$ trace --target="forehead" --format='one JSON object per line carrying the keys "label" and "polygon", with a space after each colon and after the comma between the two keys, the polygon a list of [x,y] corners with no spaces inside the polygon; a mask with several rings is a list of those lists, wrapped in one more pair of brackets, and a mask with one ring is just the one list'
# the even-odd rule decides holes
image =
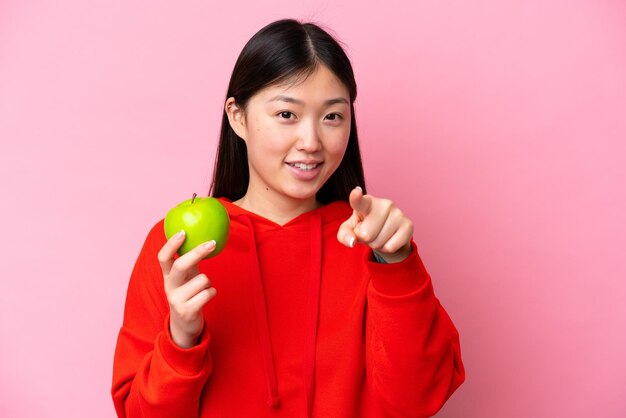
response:
{"label": "forehead", "polygon": [[306,103],[323,102],[331,98],[344,98],[349,102],[349,93],[348,89],[334,73],[325,66],[320,65],[311,73],[306,76],[294,76],[279,84],[275,84],[268,86],[261,90],[255,95],[260,101],[267,102],[278,96],[287,96],[295,98]]}

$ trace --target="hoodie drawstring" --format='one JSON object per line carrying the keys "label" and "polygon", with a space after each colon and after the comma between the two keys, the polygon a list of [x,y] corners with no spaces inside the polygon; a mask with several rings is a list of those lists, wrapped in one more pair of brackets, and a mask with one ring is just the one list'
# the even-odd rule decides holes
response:
{"label": "hoodie drawstring", "polygon": [[254,231],[251,220],[246,216],[243,215],[239,217],[248,225],[252,243],[251,248],[254,258],[254,274],[252,277],[252,289],[256,316],[258,335],[259,335],[261,351],[269,394],[267,404],[271,407],[275,407],[279,405],[280,400],[278,396],[277,382],[271,345],[268,320],[267,315],[267,309],[257,252]]}
{"label": "hoodie drawstring", "polygon": [[319,313],[319,305],[321,281],[322,245],[322,235],[321,218],[319,213],[313,213],[311,219],[311,235],[310,239],[311,245],[311,267],[306,309],[305,325],[304,372],[305,392],[307,408],[307,416],[311,416],[312,412],[314,392],[315,361],[317,332]]}
{"label": "hoodie drawstring", "polygon": [[[319,312],[319,301],[321,282],[322,242],[322,228],[321,217],[319,213],[313,213],[311,217],[310,237],[311,249],[311,268],[307,296],[305,316],[305,341],[303,371],[307,416],[311,416],[313,405],[316,344]],[[252,288],[257,325],[266,380],[268,388],[268,406],[276,407],[280,404],[275,367],[270,336],[267,306],[261,274],[254,230],[251,219],[245,215],[238,216],[248,227],[252,244],[251,250],[254,257],[254,271],[252,277]]]}

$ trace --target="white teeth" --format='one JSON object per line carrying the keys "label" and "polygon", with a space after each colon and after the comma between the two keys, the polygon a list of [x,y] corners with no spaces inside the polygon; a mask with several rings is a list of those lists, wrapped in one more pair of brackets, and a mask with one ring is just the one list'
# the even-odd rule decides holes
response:
{"label": "white teeth", "polygon": [[311,170],[317,167],[320,164],[308,164],[298,163],[294,163],[289,165],[304,170]]}

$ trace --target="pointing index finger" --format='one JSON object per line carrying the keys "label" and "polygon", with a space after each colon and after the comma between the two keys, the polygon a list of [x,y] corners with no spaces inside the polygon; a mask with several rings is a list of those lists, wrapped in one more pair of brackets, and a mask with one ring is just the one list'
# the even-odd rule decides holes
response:
{"label": "pointing index finger", "polygon": [[352,190],[349,197],[350,206],[359,214],[363,216],[368,215],[371,210],[372,205],[372,201],[370,196],[363,194],[362,188],[358,186]]}

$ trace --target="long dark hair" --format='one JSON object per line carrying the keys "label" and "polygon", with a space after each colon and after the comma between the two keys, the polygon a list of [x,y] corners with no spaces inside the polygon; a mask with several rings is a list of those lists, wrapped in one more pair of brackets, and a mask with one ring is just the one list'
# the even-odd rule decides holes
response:
{"label": "long dark hair", "polygon": [[[270,85],[278,84],[294,77],[309,76],[321,63],[329,68],[342,82],[350,93],[351,129],[345,154],[339,166],[318,192],[316,196],[318,201],[325,204],[337,200],[348,201],[350,191],[356,186],[361,186],[366,191],[353,104],[357,94],[357,88],[351,64],[343,49],[334,38],[314,23],[301,23],[292,19],[282,19],[269,24],[261,29],[247,42],[237,60],[232,73],[226,97],[233,97],[240,108],[244,110],[249,99],[260,90]],[[209,195],[216,197],[225,197],[234,202],[244,196],[247,190],[249,178],[246,143],[239,138],[230,126],[225,110],[222,119],[220,139],[214,168],[213,181]]]}

